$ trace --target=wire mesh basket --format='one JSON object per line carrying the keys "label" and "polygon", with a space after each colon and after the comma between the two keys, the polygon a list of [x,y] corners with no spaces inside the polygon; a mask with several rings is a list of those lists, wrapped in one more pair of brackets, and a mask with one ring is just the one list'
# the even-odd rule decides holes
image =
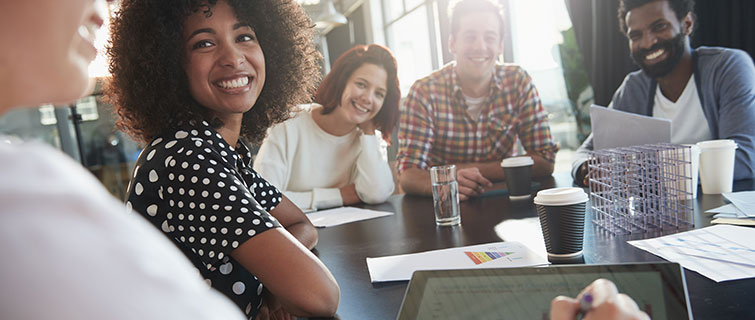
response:
{"label": "wire mesh basket", "polygon": [[692,152],[690,146],[671,144],[651,144],[645,145],[598,150],[591,153],[591,157],[588,162],[590,199],[594,223],[612,234],[643,233],[649,231],[688,228],[694,226],[694,205],[692,181],[691,163]]}

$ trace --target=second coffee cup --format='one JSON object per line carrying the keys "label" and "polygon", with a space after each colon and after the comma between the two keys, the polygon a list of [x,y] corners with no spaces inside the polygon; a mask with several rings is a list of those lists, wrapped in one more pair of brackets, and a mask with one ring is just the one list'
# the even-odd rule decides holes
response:
{"label": "second coffee cup", "polygon": [[699,142],[697,145],[700,149],[700,180],[704,194],[718,194],[731,192],[733,180],[737,145],[733,140],[727,139],[713,140]]}
{"label": "second coffee cup", "polygon": [[531,187],[532,167],[534,163],[533,159],[528,156],[521,156],[519,157],[506,158],[501,163],[504,173],[510,198],[513,199],[525,199],[531,197]]}

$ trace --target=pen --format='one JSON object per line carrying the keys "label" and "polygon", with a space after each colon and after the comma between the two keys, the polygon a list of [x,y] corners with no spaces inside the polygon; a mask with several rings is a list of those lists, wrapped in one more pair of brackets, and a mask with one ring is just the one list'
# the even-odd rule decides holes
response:
{"label": "pen", "polygon": [[584,293],[579,301],[580,305],[580,312],[578,318],[578,319],[582,319],[587,312],[588,312],[592,309],[593,305],[593,297],[591,293]]}

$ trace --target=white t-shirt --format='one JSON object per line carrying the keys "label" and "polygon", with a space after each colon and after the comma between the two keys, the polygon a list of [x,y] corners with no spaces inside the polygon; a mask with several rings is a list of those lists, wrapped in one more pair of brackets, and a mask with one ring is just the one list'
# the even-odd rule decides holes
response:
{"label": "white t-shirt", "polygon": [[306,211],[341,206],[343,202],[339,188],[354,183],[359,198],[364,202],[372,204],[384,202],[394,191],[394,180],[387,160],[385,143],[379,137],[379,133],[372,135],[364,135],[357,129],[343,136],[334,136],[324,131],[314,120],[310,111],[303,111],[295,117],[271,128],[254,161],[254,169],[271,184],[277,187],[300,208]]}
{"label": "white t-shirt", "polygon": [[664,96],[659,85],[656,90],[654,101],[653,113],[653,117],[672,120],[672,127],[671,142],[678,144],[692,144],[700,141],[711,140],[712,136],[700,102],[694,76],[691,76],[681,95],[675,103]]}
{"label": "white t-shirt", "polygon": [[473,120],[477,121],[482,111],[483,104],[487,97],[488,96],[484,96],[479,98],[474,98],[463,95],[468,108],[467,112]]}
{"label": "white t-shirt", "polygon": [[92,175],[59,151],[40,144],[10,145],[0,141],[0,291],[0,319],[244,319],[242,311],[229,300],[208,286],[186,257],[153,226],[133,211],[126,211],[123,204],[112,197]]}

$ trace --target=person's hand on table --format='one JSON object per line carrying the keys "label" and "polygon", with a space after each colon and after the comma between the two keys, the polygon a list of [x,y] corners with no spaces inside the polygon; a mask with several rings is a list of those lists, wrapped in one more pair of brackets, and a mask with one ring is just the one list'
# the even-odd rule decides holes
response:
{"label": "person's hand on table", "polygon": [[266,290],[265,290],[262,296],[263,302],[259,309],[257,316],[254,320],[296,320],[296,317],[286,312],[274,296]]}
{"label": "person's hand on table", "polygon": [[571,320],[576,319],[581,312],[581,307],[580,302],[584,295],[588,294],[592,296],[592,307],[584,314],[582,319],[588,320],[595,319],[621,320],[625,319],[629,320],[650,319],[648,315],[640,310],[638,306],[634,300],[625,294],[619,293],[614,283],[605,279],[598,279],[589,285],[575,298],[560,296],[553,299],[551,303],[550,320]]}
{"label": "person's hand on table", "polygon": [[582,176],[583,177],[582,182],[584,186],[589,186],[589,171],[588,163],[586,162],[584,162],[580,167],[578,170],[579,172]]}
{"label": "person's hand on table", "polygon": [[459,192],[459,199],[463,201],[475,196],[479,196],[484,192],[484,188],[492,186],[492,183],[482,175],[479,169],[475,167],[470,167],[466,168],[461,168],[457,170],[457,180]]}

